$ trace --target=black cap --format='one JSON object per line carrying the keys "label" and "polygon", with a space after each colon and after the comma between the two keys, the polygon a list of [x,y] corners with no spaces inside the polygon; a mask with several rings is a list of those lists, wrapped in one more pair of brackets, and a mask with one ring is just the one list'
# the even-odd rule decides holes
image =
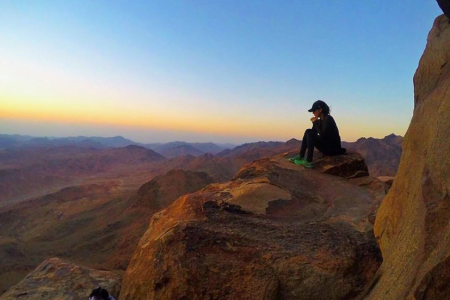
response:
{"label": "black cap", "polygon": [[316,100],[318,101],[314,102],[311,108],[311,109],[308,110],[308,112],[313,112],[318,109],[324,108],[327,105],[321,100]]}

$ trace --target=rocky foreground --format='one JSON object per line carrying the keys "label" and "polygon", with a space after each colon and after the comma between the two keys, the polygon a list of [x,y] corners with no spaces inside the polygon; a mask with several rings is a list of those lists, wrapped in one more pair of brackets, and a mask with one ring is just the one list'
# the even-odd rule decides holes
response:
{"label": "rocky foreground", "polygon": [[[351,299],[357,296],[372,279],[381,262],[381,258],[368,217],[384,195],[385,187],[383,183],[367,176],[367,169],[361,156],[354,154],[333,159],[317,161],[317,170],[309,170],[291,163],[281,156],[258,160],[242,169],[227,183],[210,185],[198,192],[181,197],[166,209],[154,215],[147,231],[140,242],[123,279],[120,299],[328,299]],[[324,173],[330,172],[348,177],[366,176],[365,184],[360,184],[361,180],[348,179]]]}

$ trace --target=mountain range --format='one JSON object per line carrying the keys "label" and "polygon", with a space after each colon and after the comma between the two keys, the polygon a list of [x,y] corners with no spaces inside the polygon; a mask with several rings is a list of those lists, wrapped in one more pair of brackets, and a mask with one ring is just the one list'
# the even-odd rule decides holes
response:
{"label": "mountain range", "polygon": [[[300,147],[301,141],[294,139],[284,142],[258,142],[245,144],[218,152],[222,148],[212,143],[191,143],[176,142],[158,146],[159,152],[134,144],[119,148],[106,146],[116,144],[127,144],[132,142],[121,137],[109,138],[63,138],[54,140],[44,139],[44,143],[36,144],[36,139],[28,136],[12,136],[2,135],[3,139],[13,140],[20,144],[23,140],[33,142],[0,149],[0,202],[21,200],[40,195],[86,181],[90,182],[107,178],[118,178],[130,185],[135,189],[155,176],[163,174],[173,169],[207,172],[216,181],[227,181],[244,165],[262,157],[268,157],[285,152],[290,152],[294,156]],[[343,143],[349,150],[361,153],[366,160],[371,176],[394,176],[400,159],[402,136],[389,135],[382,139],[362,138],[353,143]],[[191,145],[216,153],[217,154],[205,153]],[[102,145],[98,147],[91,147],[101,141]]]}
{"label": "mountain range", "polygon": [[[101,149],[108,148],[115,148],[124,147],[132,145],[139,146],[153,150],[166,158],[173,158],[187,155],[197,157],[208,153],[213,154],[219,157],[235,157],[240,156],[242,160],[248,162],[256,158],[272,155],[281,151],[283,147],[288,151],[293,147],[300,147],[301,142],[295,139],[290,140],[286,143],[282,142],[263,142],[249,143],[241,145],[206,143],[190,143],[178,141],[177,142],[145,144],[135,142],[120,136],[112,137],[86,137],[82,136],[76,137],[54,138],[37,138],[29,136],[13,135],[0,134],[0,149],[22,149],[26,148],[35,149],[40,147],[48,148],[68,146],[72,147]],[[392,134],[382,139],[368,138],[361,138],[354,142],[343,142],[342,145],[352,151],[356,151],[362,154],[368,164],[370,173],[376,176],[395,176],[401,153],[401,149],[402,137]]]}
{"label": "mountain range", "polygon": [[[139,146],[153,150],[167,157],[174,157],[184,154],[202,155],[200,154],[209,153],[215,154],[224,150],[236,147],[238,145],[230,144],[200,143],[189,143],[180,141],[165,143],[151,143],[145,144],[132,141],[121,136],[109,137],[88,137],[84,136],[55,138],[45,137],[36,137],[20,135],[14,135],[0,134],[0,149],[12,148],[29,147],[35,148],[38,147],[55,147],[68,145],[72,146],[92,148],[114,148],[125,147],[131,145]],[[187,153],[188,151],[192,151],[192,153]]]}

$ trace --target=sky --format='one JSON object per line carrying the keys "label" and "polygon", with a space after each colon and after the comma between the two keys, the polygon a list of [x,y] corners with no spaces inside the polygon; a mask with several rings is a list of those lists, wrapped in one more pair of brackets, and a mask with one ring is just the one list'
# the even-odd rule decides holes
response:
{"label": "sky", "polygon": [[16,134],[57,137],[70,136],[122,136],[143,143],[178,141],[195,142],[237,143],[260,141],[286,141],[292,138],[302,139],[304,130],[311,127],[309,108],[318,98],[328,103],[339,128],[342,140],[351,142],[361,137],[381,138],[392,133],[404,136],[413,113],[413,76],[426,45],[426,39],[435,18],[442,13],[434,0],[287,0],[283,1],[253,0],[139,0],[129,1],[99,0],[55,1],[1,0],[0,5],[0,134]]}

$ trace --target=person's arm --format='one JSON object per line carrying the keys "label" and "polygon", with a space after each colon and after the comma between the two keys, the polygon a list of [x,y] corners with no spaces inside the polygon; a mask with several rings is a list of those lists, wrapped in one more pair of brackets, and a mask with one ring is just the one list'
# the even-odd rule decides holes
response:
{"label": "person's arm", "polygon": [[336,124],[333,118],[329,115],[322,120],[317,120],[313,122],[314,128],[319,134],[321,136],[326,139],[327,138],[329,138],[332,134],[336,125]]}
{"label": "person's arm", "polygon": [[311,120],[313,123],[312,129],[316,132],[317,132],[321,137],[323,133],[322,128],[322,123],[323,121],[319,119],[314,117],[314,118],[311,119]]}

